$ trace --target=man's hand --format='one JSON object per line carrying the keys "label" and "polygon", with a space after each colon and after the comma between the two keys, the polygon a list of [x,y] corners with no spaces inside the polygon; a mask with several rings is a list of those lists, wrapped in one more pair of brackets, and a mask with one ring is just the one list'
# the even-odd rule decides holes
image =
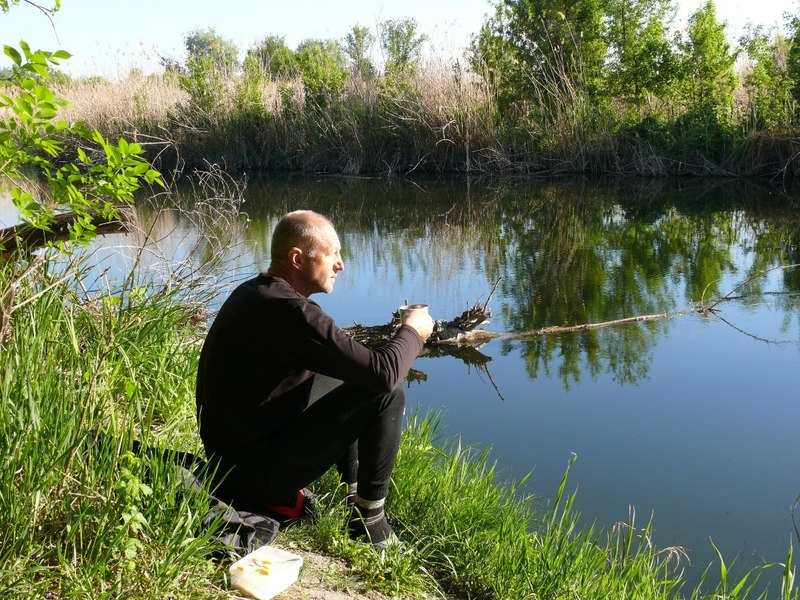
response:
{"label": "man's hand", "polygon": [[402,324],[408,325],[417,331],[417,332],[424,341],[433,333],[434,322],[427,310],[410,310],[403,313]]}

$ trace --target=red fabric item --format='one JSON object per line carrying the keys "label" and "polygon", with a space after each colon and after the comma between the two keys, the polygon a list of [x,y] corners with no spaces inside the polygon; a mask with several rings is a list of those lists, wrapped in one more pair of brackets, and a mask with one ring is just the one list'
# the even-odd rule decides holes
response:
{"label": "red fabric item", "polygon": [[300,519],[303,515],[303,507],[305,496],[304,490],[302,489],[297,492],[296,502],[293,506],[277,505],[266,505],[266,507],[270,512],[278,514],[288,519]]}

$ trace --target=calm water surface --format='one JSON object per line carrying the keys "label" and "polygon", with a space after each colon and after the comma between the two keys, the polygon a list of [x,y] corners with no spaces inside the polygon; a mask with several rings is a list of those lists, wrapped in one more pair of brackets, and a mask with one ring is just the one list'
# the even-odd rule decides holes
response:
{"label": "calm water surface", "polygon": [[[756,185],[658,182],[481,184],[460,182],[412,182],[321,178],[248,181],[244,207],[249,219],[239,245],[215,277],[232,285],[267,263],[269,236],[276,220],[289,209],[310,208],[330,216],[342,236],[346,265],[333,294],[314,297],[342,325],[384,323],[403,301],[428,303],[435,318],[452,318],[497,287],[489,305],[494,315],[486,329],[502,332],[530,331],[549,326],[600,322],[642,314],[671,313],[669,318],[567,334],[542,336],[531,342],[494,340],[479,349],[469,361],[451,356],[419,359],[415,366],[425,379],[408,385],[410,408],[443,413],[444,438],[490,449],[504,477],[520,478],[531,472],[523,491],[535,495],[540,509],[547,509],[572,454],[578,455],[569,478],[583,521],[607,529],[635,510],[637,526],[652,520],[658,546],[683,545],[692,560],[687,572],[692,580],[715,558],[712,541],[729,562],[745,567],[784,560],[794,533],[790,509],[800,495],[800,392],[800,268],[776,268],[800,262],[800,213],[798,201]],[[195,224],[170,212],[158,217],[154,231],[168,253],[196,262],[211,251],[195,242]],[[697,303],[731,293],[733,298],[718,305],[716,314],[696,312]]]}

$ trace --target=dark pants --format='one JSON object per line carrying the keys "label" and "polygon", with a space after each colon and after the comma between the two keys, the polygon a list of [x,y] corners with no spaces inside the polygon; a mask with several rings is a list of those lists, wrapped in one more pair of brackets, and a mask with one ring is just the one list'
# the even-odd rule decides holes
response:
{"label": "dark pants", "polygon": [[350,483],[358,481],[358,495],[367,500],[377,500],[386,497],[391,475],[399,448],[406,395],[400,387],[388,393],[374,392],[316,374],[307,409],[272,435],[259,452],[259,460],[250,463],[259,465],[257,474],[250,471],[250,477],[238,466],[221,486],[237,508],[257,512],[265,504],[294,505],[297,491],[324,475],[332,465],[336,465],[343,481]]}

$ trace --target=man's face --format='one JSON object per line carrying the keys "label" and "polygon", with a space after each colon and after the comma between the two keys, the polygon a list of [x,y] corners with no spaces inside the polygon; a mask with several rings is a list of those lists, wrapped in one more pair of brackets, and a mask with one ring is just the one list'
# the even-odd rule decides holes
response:
{"label": "man's face", "polygon": [[332,293],[337,274],[345,268],[341,256],[341,244],[335,231],[330,225],[326,224],[322,229],[322,240],[315,250],[313,257],[306,256],[300,272],[307,291],[307,295],[319,292]]}

